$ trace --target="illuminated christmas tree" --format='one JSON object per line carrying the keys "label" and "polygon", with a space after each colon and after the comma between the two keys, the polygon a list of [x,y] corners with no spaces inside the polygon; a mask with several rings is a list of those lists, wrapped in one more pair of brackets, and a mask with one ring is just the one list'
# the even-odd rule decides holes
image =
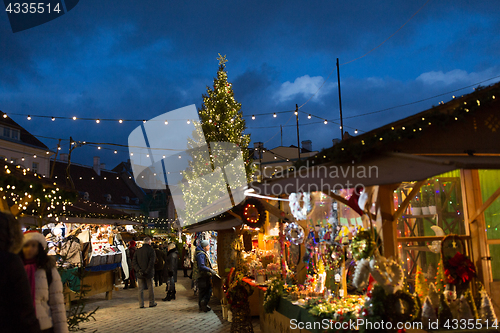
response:
{"label": "illuminated christmas tree", "polygon": [[[199,111],[200,124],[195,123],[195,130],[192,135],[192,139],[188,141],[188,153],[191,158],[188,168],[182,172],[185,181],[181,187],[184,197],[186,219],[188,223],[203,215],[201,211],[212,204],[219,201],[222,193],[229,193],[236,188],[243,188],[252,177],[252,168],[249,153],[247,148],[250,141],[250,134],[243,134],[245,127],[245,121],[242,116],[241,105],[235,99],[231,83],[227,82],[226,57],[219,54],[219,69],[212,88],[207,86],[207,94],[203,96],[203,103]],[[239,157],[241,151],[244,163],[244,171],[239,166],[231,162]],[[216,169],[223,166],[224,170],[222,177],[211,176]],[[214,144],[220,142],[233,144],[231,148],[226,145]],[[231,188],[228,184],[228,177],[231,177]],[[221,213],[227,209],[220,207]],[[208,151],[205,142],[209,144]],[[244,183],[239,180],[244,179]]]}

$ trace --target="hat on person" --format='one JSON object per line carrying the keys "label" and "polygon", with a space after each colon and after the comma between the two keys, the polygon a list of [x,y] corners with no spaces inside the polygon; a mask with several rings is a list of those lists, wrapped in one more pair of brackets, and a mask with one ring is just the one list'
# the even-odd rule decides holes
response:
{"label": "hat on person", "polygon": [[131,240],[130,243],[130,247],[135,247],[136,246],[136,242],[133,240]]}
{"label": "hat on person", "polygon": [[204,248],[209,245],[209,241],[207,240],[202,240],[200,244],[202,248]]}
{"label": "hat on person", "polygon": [[24,239],[23,244],[25,244],[30,241],[36,241],[40,243],[44,249],[45,251],[47,248],[47,242],[45,238],[40,232],[32,230],[33,231],[28,231],[24,233]]}
{"label": "hat on person", "polygon": [[175,243],[171,243],[168,245],[168,249],[169,251],[176,248],[176,244]]}

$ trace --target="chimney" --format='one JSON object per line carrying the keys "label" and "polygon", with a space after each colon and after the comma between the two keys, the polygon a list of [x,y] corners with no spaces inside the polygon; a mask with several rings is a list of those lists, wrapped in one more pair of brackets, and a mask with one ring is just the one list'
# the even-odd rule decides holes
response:
{"label": "chimney", "polygon": [[93,170],[100,176],[101,173],[100,172],[101,170],[100,165],[101,167],[100,158],[99,156],[94,156],[93,161]]}
{"label": "chimney", "polygon": [[309,150],[307,151],[312,151],[312,141],[310,140],[304,140],[306,141],[302,141],[302,149]]}
{"label": "chimney", "polygon": [[[254,159],[258,159],[262,158],[263,142],[254,142]],[[259,153],[260,151],[260,155],[259,157]]]}
{"label": "chimney", "polygon": [[64,162],[68,162],[68,155],[67,153],[63,153],[61,154],[60,155],[60,161]]}
{"label": "chimney", "polygon": [[336,139],[332,139],[332,144],[335,145],[341,142],[341,140],[337,138]]}

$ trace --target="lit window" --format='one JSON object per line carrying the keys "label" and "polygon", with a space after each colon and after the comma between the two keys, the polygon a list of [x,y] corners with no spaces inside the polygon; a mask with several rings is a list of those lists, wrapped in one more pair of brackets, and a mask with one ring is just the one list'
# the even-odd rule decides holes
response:
{"label": "lit window", "polygon": [[38,173],[39,163],[37,162],[33,162],[32,165],[32,171],[36,173],[37,171]]}

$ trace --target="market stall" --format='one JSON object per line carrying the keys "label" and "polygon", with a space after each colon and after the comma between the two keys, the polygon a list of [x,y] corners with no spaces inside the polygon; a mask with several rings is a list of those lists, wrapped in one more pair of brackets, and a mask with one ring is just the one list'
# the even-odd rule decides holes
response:
{"label": "market stall", "polygon": [[[324,318],[329,323],[343,322],[352,317],[373,323],[417,323],[422,330],[463,329],[463,322],[476,323],[471,328],[499,331],[493,300],[499,276],[491,262],[499,259],[488,256],[498,250],[497,219],[491,206],[500,195],[499,183],[495,176],[500,168],[498,148],[491,144],[498,139],[498,133],[486,125],[499,107],[495,97],[500,88],[496,85],[444,105],[343,142],[309,160],[308,166],[252,186],[259,195],[287,199],[295,219],[287,221],[296,235],[303,235],[305,269],[297,268],[298,285],[284,285],[285,276],[269,283],[263,300],[261,326],[264,332],[287,332],[291,321],[316,323]],[[330,230],[335,239],[331,256],[322,243],[331,243],[322,218],[314,217],[318,192],[337,201],[337,227]],[[339,270],[332,276],[328,267],[334,258],[340,258]],[[362,183],[363,191],[355,193],[338,190],[350,188]],[[463,133],[462,138],[450,140],[449,132]],[[378,328],[357,327],[363,332]],[[299,192],[304,189],[313,189],[310,194]],[[444,129],[436,124],[448,124]],[[312,204],[309,212],[309,194]],[[300,238],[292,235],[288,240]],[[397,331],[394,326],[387,331]]]}

